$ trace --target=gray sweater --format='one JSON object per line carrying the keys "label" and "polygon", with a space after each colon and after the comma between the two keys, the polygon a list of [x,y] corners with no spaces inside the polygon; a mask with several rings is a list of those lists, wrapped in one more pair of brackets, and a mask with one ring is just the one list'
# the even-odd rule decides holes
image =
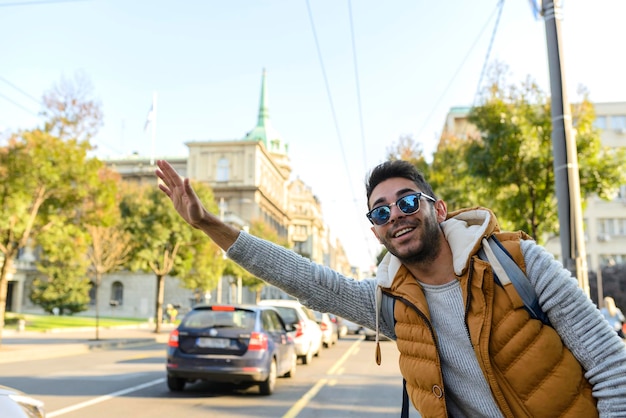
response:
{"label": "gray sweater", "polygon": [[[528,278],[536,290],[540,304],[564,342],[585,369],[587,378],[593,386],[593,394],[598,401],[598,408],[601,417],[626,417],[626,346],[604,319],[597,308],[578,286],[576,281],[566,269],[552,255],[532,241],[522,241],[522,250],[525,260]],[[376,329],[376,279],[372,278],[359,281],[342,275],[327,267],[316,264],[287,249],[257,238],[242,231],[236,241],[226,252],[229,257],[256,276],[288,293],[310,308],[320,311],[329,312],[372,329]],[[453,383],[445,382],[451,408],[457,413],[471,414],[470,410],[489,410],[494,406],[491,397],[478,398],[471,396],[477,389],[469,380],[459,379]],[[380,332],[395,340],[394,324],[386,324],[383,319],[379,324]],[[432,316],[437,314],[440,304],[429,306]],[[442,370],[444,375],[454,375],[455,370]],[[473,407],[463,407],[464,402]]]}

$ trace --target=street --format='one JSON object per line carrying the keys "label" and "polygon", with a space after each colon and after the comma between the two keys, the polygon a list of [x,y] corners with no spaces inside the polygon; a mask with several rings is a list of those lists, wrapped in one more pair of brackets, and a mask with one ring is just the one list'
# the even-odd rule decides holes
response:
{"label": "street", "polygon": [[375,343],[356,336],[347,336],[332,347],[324,350],[309,366],[299,364],[295,378],[279,378],[274,395],[267,397],[259,396],[257,386],[246,390],[219,387],[203,382],[187,385],[183,393],[171,393],[165,385],[165,345],[157,343],[141,347],[100,351],[68,357],[0,364],[0,384],[13,386],[45,402],[48,418],[108,418],[112,417],[153,418],[180,416],[188,418],[203,417],[281,417],[288,418],[335,417],[398,417],[401,408],[402,381],[398,368],[398,353],[392,341],[381,341],[382,365],[378,367],[374,360]]}

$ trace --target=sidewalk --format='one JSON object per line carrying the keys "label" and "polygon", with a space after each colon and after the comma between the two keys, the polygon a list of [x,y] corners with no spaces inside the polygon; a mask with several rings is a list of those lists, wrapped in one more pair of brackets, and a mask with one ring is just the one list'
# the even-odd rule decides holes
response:
{"label": "sidewalk", "polygon": [[176,326],[169,324],[163,324],[160,333],[154,333],[154,325],[144,325],[126,327],[106,328],[100,327],[97,341],[95,327],[75,329],[62,329],[45,332],[29,331],[18,331],[7,329],[3,330],[0,348],[0,363],[7,363],[69,356],[86,353],[95,350],[101,350],[161,343],[166,344],[171,330]]}

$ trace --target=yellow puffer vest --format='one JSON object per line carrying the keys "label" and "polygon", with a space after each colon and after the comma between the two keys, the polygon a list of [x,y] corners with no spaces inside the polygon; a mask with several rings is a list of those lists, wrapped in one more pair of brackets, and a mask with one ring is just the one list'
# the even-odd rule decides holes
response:
{"label": "yellow puffer vest", "polygon": [[[584,372],[572,353],[565,347],[556,331],[538,320],[531,319],[515,289],[509,284],[503,288],[496,284],[489,264],[472,254],[468,267],[459,278],[466,306],[466,325],[479,364],[504,417],[597,417],[596,401],[591,395],[591,386],[584,377]],[[391,286],[382,291],[396,299],[394,314],[396,321],[395,329],[400,357],[400,369],[407,384],[407,391],[413,404],[424,418],[447,417],[445,390],[437,347],[437,338],[430,322],[429,311],[425,296],[420,285],[403,265],[395,276]],[[496,236],[521,268],[526,271],[520,247],[520,239],[528,237],[523,233],[500,233]]]}

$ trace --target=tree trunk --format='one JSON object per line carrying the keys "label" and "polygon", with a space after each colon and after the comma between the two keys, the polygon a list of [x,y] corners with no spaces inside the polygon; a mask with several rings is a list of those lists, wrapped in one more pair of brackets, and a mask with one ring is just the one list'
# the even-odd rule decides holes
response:
{"label": "tree trunk", "polygon": [[156,303],[155,316],[156,314],[155,322],[156,326],[155,333],[159,333],[161,330],[163,315],[164,288],[165,286],[165,275],[157,275],[157,288]]}

